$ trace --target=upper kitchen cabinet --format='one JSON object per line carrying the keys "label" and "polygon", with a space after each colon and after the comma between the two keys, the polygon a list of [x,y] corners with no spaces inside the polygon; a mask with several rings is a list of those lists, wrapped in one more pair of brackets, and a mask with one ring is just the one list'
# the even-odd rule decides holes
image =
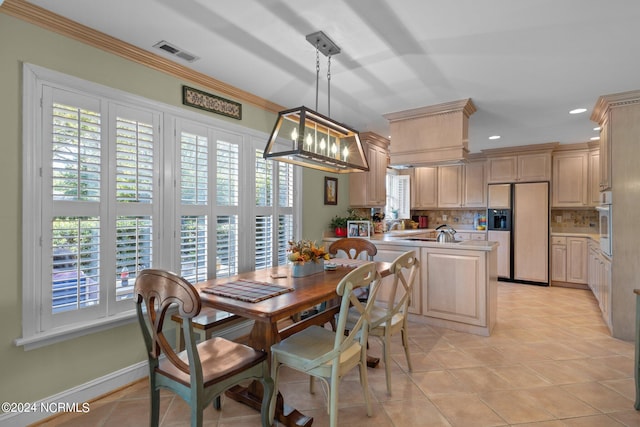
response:
{"label": "upper kitchen cabinet", "polygon": [[588,172],[589,166],[589,152],[586,148],[586,143],[560,147],[553,155],[552,205],[552,207],[584,207],[589,206],[589,197],[588,188],[589,176]]}
{"label": "upper kitchen cabinet", "polygon": [[462,203],[462,181],[463,171],[461,165],[453,165],[449,166],[438,166],[438,208],[452,208],[461,207]]}
{"label": "upper kitchen cabinet", "polygon": [[411,178],[412,179],[410,187],[411,193],[411,209],[424,209],[437,208],[438,200],[437,196],[438,168],[436,167],[420,167],[412,169]]}
{"label": "upper kitchen cabinet", "polygon": [[589,206],[597,206],[600,202],[600,150],[598,141],[593,141],[597,144],[589,143],[590,148],[589,155]]}
{"label": "upper kitchen cabinet", "polygon": [[476,160],[470,160],[464,167],[463,194],[463,207],[474,207],[487,208],[487,169],[485,159],[478,159]]}
{"label": "upper kitchen cabinet", "polygon": [[386,203],[386,171],[388,163],[388,154],[389,140],[374,133],[370,132],[365,132],[360,135],[367,157],[369,165],[369,172],[353,173],[349,174],[350,196],[350,205],[353,207],[383,207]]}
{"label": "upper kitchen cabinet", "polygon": [[550,143],[546,144],[539,144],[527,146],[481,150],[487,156],[488,174],[487,183],[493,183],[526,182],[547,181],[551,181],[551,166],[552,160],[551,153],[558,143]]}
{"label": "upper kitchen cabinet", "polygon": [[468,136],[469,116],[477,110],[470,98],[457,101],[392,113],[383,116],[389,120],[391,137],[393,142],[390,147],[390,166],[433,166],[439,163],[461,161],[466,159],[468,154]]}

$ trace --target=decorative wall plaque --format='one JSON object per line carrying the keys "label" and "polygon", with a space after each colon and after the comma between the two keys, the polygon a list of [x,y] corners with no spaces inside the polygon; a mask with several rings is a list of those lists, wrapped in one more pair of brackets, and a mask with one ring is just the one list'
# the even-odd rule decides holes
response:
{"label": "decorative wall plaque", "polygon": [[183,86],[183,104],[218,114],[241,120],[242,118],[242,104],[222,98],[187,86]]}

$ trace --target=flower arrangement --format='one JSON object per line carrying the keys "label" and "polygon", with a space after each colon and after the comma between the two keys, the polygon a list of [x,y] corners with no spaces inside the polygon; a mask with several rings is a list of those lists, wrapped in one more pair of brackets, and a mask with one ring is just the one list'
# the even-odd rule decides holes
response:
{"label": "flower arrangement", "polygon": [[289,246],[288,251],[289,252],[288,259],[293,262],[303,264],[306,262],[311,261],[316,263],[321,259],[329,260],[329,254],[325,251],[324,246],[317,246],[314,242],[307,240],[301,240],[299,241],[288,241]]}

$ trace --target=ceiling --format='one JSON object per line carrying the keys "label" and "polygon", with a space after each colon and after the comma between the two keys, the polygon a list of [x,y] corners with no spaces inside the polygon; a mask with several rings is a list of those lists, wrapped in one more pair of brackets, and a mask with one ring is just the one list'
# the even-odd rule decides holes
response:
{"label": "ceiling", "polygon": [[[123,0],[97,1],[75,0],[28,0],[34,4],[139,47],[170,59],[290,109],[302,105],[315,109],[316,73],[315,48],[304,37],[321,29],[343,50],[331,60],[330,117],[358,130],[389,136],[389,125],[383,114],[470,98],[478,110],[470,117],[469,148],[471,152],[492,148],[553,142],[568,143],[584,142],[597,135],[589,116],[598,96],[640,89],[640,39],[636,25],[640,20],[640,3],[636,0],[450,0],[321,0],[250,0],[219,2],[204,0]],[[162,39],[200,58],[190,63],[152,47]],[[327,114],[327,58],[320,55],[320,88],[318,112]],[[569,110],[580,107],[588,109],[584,114],[570,115]],[[488,140],[491,135],[501,135],[499,140]]]}

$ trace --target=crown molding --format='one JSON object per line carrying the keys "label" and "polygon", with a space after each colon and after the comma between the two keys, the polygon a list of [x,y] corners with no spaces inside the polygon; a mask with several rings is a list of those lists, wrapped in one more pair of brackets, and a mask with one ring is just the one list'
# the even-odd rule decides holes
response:
{"label": "crown molding", "polygon": [[204,89],[208,89],[233,98],[240,101],[249,103],[268,111],[276,113],[285,109],[284,107],[216,79],[170,60],[83,25],[23,0],[5,0],[0,7],[0,12],[91,46],[177,78],[197,85]]}

